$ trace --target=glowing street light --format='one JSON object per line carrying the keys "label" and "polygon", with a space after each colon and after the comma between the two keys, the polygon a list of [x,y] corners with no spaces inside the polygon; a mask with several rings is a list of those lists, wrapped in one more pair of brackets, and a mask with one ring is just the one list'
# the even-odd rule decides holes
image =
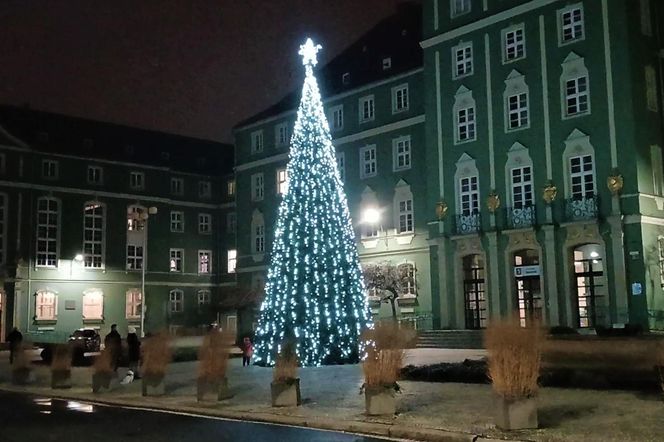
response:
{"label": "glowing street light", "polygon": [[380,213],[378,209],[371,207],[367,208],[363,211],[362,219],[362,222],[368,224],[377,224],[380,220]]}
{"label": "glowing street light", "polygon": [[75,261],[79,263],[83,262],[84,257],[83,256],[81,253],[79,253],[75,255],[74,260]]}

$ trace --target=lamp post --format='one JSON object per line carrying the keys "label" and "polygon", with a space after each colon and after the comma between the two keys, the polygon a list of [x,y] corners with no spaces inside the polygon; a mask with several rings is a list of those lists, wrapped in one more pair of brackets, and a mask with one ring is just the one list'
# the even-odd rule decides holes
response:
{"label": "lamp post", "polygon": [[141,272],[141,304],[140,321],[141,337],[145,337],[145,318],[146,304],[145,281],[148,254],[147,250],[148,242],[148,220],[150,215],[156,215],[159,210],[155,207],[150,207],[146,210],[130,211],[129,216],[136,221],[138,226],[142,227],[142,247],[143,251],[142,255]]}

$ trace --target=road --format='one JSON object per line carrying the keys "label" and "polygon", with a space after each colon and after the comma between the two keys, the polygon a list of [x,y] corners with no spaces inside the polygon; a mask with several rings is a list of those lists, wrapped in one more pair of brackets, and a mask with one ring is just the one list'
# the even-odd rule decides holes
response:
{"label": "road", "polygon": [[42,441],[47,442],[93,440],[97,442],[165,441],[174,442],[180,441],[251,442],[276,441],[301,442],[380,442],[387,440],[362,436],[292,427],[213,419],[203,417],[103,406],[93,404],[19,394],[0,392],[0,442]]}

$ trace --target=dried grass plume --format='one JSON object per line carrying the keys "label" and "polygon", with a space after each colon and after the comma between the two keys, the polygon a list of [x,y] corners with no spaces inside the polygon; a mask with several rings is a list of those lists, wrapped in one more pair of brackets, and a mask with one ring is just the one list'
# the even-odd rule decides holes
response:
{"label": "dried grass plume", "polygon": [[199,379],[209,382],[217,382],[223,380],[226,375],[231,346],[234,339],[233,335],[226,332],[222,333],[214,330],[205,336],[203,343],[199,351],[199,370],[198,375]]}
{"label": "dried grass plume", "polygon": [[146,339],[143,345],[142,362],[140,372],[145,376],[164,376],[168,366],[172,359],[171,340],[170,336],[164,332],[160,332]]}
{"label": "dried grass plume", "polygon": [[409,342],[413,340],[414,331],[409,328],[399,328],[398,324],[391,321],[377,322],[372,329],[366,330],[363,336],[366,352],[366,357],[362,365],[365,380],[364,387],[393,387],[398,389],[397,381],[404,361],[405,349]]}
{"label": "dried grass plume", "polygon": [[71,367],[72,358],[70,346],[65,344],[55,345],[51,366],[51,371],[69,371]]}

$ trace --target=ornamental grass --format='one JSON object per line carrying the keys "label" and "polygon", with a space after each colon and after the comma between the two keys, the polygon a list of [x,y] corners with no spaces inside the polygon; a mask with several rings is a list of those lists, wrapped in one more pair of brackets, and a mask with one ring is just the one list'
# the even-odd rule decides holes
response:
{"label": "ornamental grass", "polygon": [[298,373],[298,367],[299,363],[294,343],[286,341],[277,357],[273,371],[273,383],[289,383],[297,379]]}
{"label": "ornamental grass", "polygon": [[225,332],[223,333],[214,330],[205,336],[202,346],[200,347],[198,356],[199,362],[198,379],[208,382],[218,382],[223,380],[226,376],[230,351],[234,338],[231,334]]}
{"label": "ornamental grass", "polygon": [[366,356],[362,364],[363,371],[365,379],[364,388],[388,387],[399,389],[397,382],[405,357],[405,347],[413,338],[414,331],[409,328],[400,328],[397,323],[391,321],[375,323],[374,328],[366,331],[363,335],[363,341],[365,346]]}
{"label": "ornamental grass", "polygon": [[170,336],[164,332],[160,332],[146,339],[142,347],[142,360],[140,372],[145,376],[152,376],[157,377],[164,376],[168,366],[172,359],[171,340]]}
{"label": "ornamental grass", "polygon": [[71,350],[69,345],[61,344],[55,346],[51,363],[50,367],[52,371],[69,371],[71,368],[72,359]]}
{"label": "ornamental grass", "polygon": [[495,393],[507,400],[518,400],[536,396],[538,389],[538,380],[540,372],[543,340],[543,330],[537,325],[530,327],[521,327],[518,320],[499,320],[490,323],[485,333],[485,345],[489,354],[488,363],[488,375],[491,380]]}
{"label": "ornamental grass", "polygon": [[114,372],[113,353],[110,348],[106,348],[94,359],[93,368],[95,374],[109,374]]}

